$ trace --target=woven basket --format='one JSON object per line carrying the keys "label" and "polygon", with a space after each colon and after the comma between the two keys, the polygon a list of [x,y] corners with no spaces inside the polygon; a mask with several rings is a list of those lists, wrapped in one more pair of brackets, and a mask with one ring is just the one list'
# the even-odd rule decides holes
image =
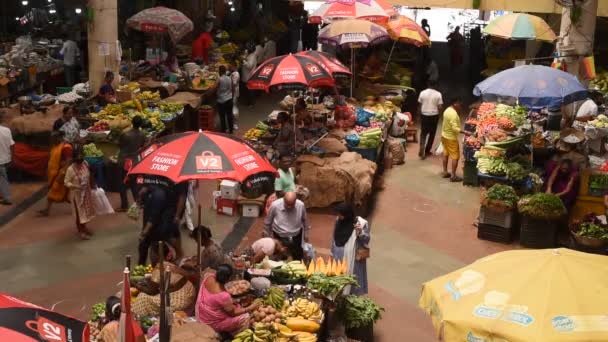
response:
{"label": "woven basket", "polygon": [[577,243],[583,246],[594,248],[599,248],[603,247],[608,243],[604,240],[593,238],[585,237],[581,236],[574,232],[570,232],[573,236]]}

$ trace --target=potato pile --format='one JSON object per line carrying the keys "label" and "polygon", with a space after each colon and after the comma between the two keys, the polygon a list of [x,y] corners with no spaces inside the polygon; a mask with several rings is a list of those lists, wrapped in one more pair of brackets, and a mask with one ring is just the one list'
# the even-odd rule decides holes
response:
{"label": "potato pile", "polygon": [[253,312],[252,317],[255,322],[264,323],[281,323],[284,317],[282,313],[271,306],[264,305],[259,307]]}
{"label": "potato pile", "polygon": [[225,288],[227,292],[234,296],[239,296],[249,292],[251,286],[249,282],[245,280],[236,280],[231,282],[230,282],[225,285]]}

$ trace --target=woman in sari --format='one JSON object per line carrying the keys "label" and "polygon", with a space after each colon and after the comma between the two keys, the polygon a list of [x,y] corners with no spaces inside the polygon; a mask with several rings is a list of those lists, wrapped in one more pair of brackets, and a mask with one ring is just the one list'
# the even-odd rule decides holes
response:
{"label": "woman in sari", "polygon": [[546,182],[546,193],[550,194],[554,194],[559,197],[569,213],[575,202],[578,192],[578,172],[570,159],[563,159],[557,164],[553,164],[548,167],[548,178]]}
{"label": "woman in sari", "polygon": [[233,303],[231,295],[226,291],[225,287],[226,283],[230,280],[233,274],[233,270],[231,266],[226,264],[218,265],[216,272],[210,272],[205,275],[199,291],[198,299],[196,305],[196,316],[198,321],[208,325],[218,333],[225,333],[233,336],[246,329],[250,326],[250,317],[249,313],[255,310],[261,304],[257,301],[247,307],[241,307],[237,306]]}
{"label": "woman in sari", "polygon": [[95,212],[93,204],[92,187],[92,178],[86,161],[84,161],[84,150],[79,146],[73,150],[72,164],[67,169],[64,182],[65,186],[70,190],[70,198],[76,221],[76,225],[80,239],[87,240],[93,235],[91,231],[87,229],[86,224],[94,218]]}
{"label": "woman in sari", "polygon": [[49,216],[52,203],[56,203],[69,202],[69,189],[64,185],[64,180],[67,169],[70,165],[73,151],[72,145],[69,143],[64,141],[64,133],[61,131],[55,131],[51,134],[52,138],[53,146],[51,147],[47,171],[49,191],[47,197],[47,207],[39,212],[43,216]]}
{"label": "woman in sari", "polygon": [[338,215],[334,231],[334,235],[331,247],[331,251],[332,257],[336,260],[341,260],[346,257],[347,267],[347,273],[355,275],[359,283],[359,287],[351,289],[347,288],[346,291],[356,295],[363,295],[368,293],[367,270],[366,261],[369,255],[370,228],[368,222],[361,217],[355,216],[353,207],[345,202],[337,205],[335,209]]}

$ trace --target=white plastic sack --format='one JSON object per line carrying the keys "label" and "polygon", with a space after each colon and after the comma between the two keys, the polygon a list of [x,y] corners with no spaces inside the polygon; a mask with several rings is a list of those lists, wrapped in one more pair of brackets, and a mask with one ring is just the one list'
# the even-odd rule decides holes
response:
{"label": "white plastic sack", "polygon": [[444,149],[443,145],[441,144],[443,143],[440,143],[435,152],[436,157],[437,156],[439,156],[443,155]]}
{"label": "white plastic sack", "polygon": [[406,115],[402,113],[396,113],[393,117],[393,121],[391,126],[390,135],[394,137],[399,137],[404,135],[409,123],[409,117]]}
{"label": "white plastic sack", "polygon": [[92,190],[93,203],[96,215],[102,215],[113,214],[114,210],[109,201],[103,189],[98,187],[98,188]]}

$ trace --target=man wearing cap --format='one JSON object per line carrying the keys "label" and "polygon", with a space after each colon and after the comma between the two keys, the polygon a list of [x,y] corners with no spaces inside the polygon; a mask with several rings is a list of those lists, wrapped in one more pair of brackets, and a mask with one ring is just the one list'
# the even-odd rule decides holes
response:
{"label": "man wearing cap", "polygon": [[287,248],[291,257],[295,260],[300,260],[304,257],[302,246],[303,242],[308,242],[308,236],[310,229],[305,206],[303,202],[298,200],[295,192],[287,192],[283,198],[278,199],[271,204],[264,222],[264,237],[273,237],[281,241]]}

